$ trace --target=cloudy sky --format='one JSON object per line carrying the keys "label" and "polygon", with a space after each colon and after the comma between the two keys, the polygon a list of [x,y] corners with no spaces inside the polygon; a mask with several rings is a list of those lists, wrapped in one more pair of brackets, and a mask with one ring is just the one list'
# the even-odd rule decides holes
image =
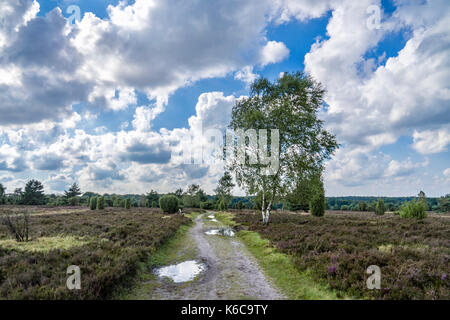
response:
{"label": "cloudy sky", "polygon": [[202,131],[210,128],[225,129],[236,100],[247,95],[250,82],[261,76],[274,80],[283,72],[304,70],[327,87],[326,103],[320,115],[329,130],[336,134],[341,147],[332,160],[328,162],[325,177],[326,195],[380,195],[391,196],[414,195],[421,190],[432,197],[450,193],[450,5],[448,0],[358,0],[226,0],[137,0],[133,1],[79,0],[0,0],[0,182],[11,192],[31,178],[41,179],[47,192],[59,193],[76,180],[84,191],[128,193],[143,193],[153,189],[166,193],[196,182],[211,194],[222,171],[220,165],[184,165],[173,150],[184,145],[194,146],[203,140]]}

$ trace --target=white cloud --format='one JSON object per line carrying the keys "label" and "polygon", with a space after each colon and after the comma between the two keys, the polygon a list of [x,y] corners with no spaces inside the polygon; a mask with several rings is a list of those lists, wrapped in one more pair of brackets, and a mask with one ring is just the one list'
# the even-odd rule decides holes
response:
{"label": "white cloud", "polygon": [[139,106],[141,107],[137,107],[135,112],[134,119],[132,122],[134,128],[138,131],[149,131],[151,127],[151,121],[154,118],[152,113],[152,109],[149,108],[144,106]]}
{"label": "white cloud", "polygon": [[270,41],[262,48],[261,53],[261,55],[260,62],[262,66],[265,66],[269,64],[281,62],[282,61],[288,57],[290,52],[289,50],[283,42],[271,41]]}
{"label": "white cloud", "polygon": [[[448,26],[449,7],[445,5],[445,1],[437,1],[420,4],[412,2],[399,1],[397,10],[392,17],[382,22],[380,30],[366,28],[367,15],[366,10],[369,5],[379,5],[378,1],[365,1],[344,1],[331,3],[332,15],[327,27],[329,39],[319,40],[305,57],[305,69],[315,78],[324,84],[327,90],[326,102],[330,106],[322,115],[329,129],[336,133],[340,141],[353,146],[369,146],[374,149],[386,144],[394,143],[400,135],[412,135],[414,130],[422,130],[446,125],[450,120],[450,114],[447,107],[450,99],[450,90],[447,85],[450,81],[450,48],[444,44],[450,41]],[[383,39],[404,26],[412,29],[412,36],[397,56],[389,58],[384,65],[376,66],[373,60],[365,58],[379,43]],[[378,63],[384,60],[384,55],[380,55]]]}
{"label": "white cloud", "polygon": [[449,178],[450,178],[450,168],[448,168],[443,171],[443,175]]}
{"label": "white cloud", "polygon": [[247,66],[242,69],[236,72],[234,78],[234,79],[243,81],[244,82],[248,85],[252,84],[259,76],[258,74],[253,73],[253,67],[251,66]]}
{"label": "white cloud", "polygon": [[450,131],[447,129],[442,129],[440,130],[427,130],[419,132],[420,131],[415,131],[413,135],[414,142],[413,143],[413,148],[418,152],[422,154],[431,154],[446,151],[446,147],[450,144]]}

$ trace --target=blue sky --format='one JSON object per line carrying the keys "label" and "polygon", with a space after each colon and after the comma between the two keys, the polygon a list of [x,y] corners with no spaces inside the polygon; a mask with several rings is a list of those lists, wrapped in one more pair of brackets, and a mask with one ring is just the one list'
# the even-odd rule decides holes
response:
{"label": "blue sky", "polygon": [[[235,1],[227,6],[224,2],[154,1],[28,1],[24,0],[1,10],[5,22],[0,27],[0,113],[0,182],[11,192],[32,177],[43,181],[47,192],[61,192],[76,180],[84,191],[128,193],[143,193],[152,189],[168,192],[195,182],[211,194],[223,170],[220,166],[182,165],[170,153],[174,142],[191,135],[193,146],[202,141],[201,130],[209,127],[224,130],[236,99],[247,95],[250,81],[262,76],[274,80],[283,72],[306,71],[327,88],[326,108],[320,113],[327,129],[335,134],[342,146],[327,166],[324,176],[327,196],[355,195],[392,196],[414,195],[423,189],[427,195],[439,196],[450,192],[450,165],[449,161],[450,121],[449,4],[445,1],[334,1],[312,2],[307,0]],[[68,6],[80,7],[81,20],[70,26]],[[373,5],[381,13],[375,29],[367,24],[373,17]],[[243,194],[238,187],[234,193]]]}

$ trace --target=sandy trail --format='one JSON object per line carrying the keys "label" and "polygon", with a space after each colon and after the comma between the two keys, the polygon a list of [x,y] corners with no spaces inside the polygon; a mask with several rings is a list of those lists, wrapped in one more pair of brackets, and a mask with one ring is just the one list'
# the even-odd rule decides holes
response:
{"label": "sandy trail", "polygon": [[150,299],[262,299],[273,300],[285,298],[268,280],[261,271],[257,263],[242,243],[237,238],[210,235],[206,235],[205,231],[212,228],[223,226],[218,222],[212,224],[203,220],[203,215],[199,215],[195,220],[194,226],[190,229],[189,236],[189,241],[193,241],[197,248],[197,253],[198,259],[203,261],[208,267],[206,271],[196,280],[186,284],[178,284],[168,281],[160,280],[160,286],[148,295]]}

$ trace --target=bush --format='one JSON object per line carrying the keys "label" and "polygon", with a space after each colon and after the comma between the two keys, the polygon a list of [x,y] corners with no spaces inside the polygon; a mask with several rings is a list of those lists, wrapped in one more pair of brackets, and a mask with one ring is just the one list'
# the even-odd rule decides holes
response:
{"label": "bush", "polygon": [[90,200],[90,209],[92,210],[96,210],[97,206],[97,197],[92,197]]}
{"label": "bush", "polygon": [[310,203],[310,209],[311,215],[319,217],[324,215],[325,211],[326,204],[325,203],[325,197],[323,189],[321,189],[314,195]]}
{"label": "bush", "polygon": [[207,202],[201,202],[200,204],[200,208],[206,210],[212,210],[214,208],[214,204],[210,201],[205,201]]}
{"label": "bush", "polygon": [[105,207],[105,201],[104,196],[102,196],[98,198],[97,201],[97,210],[103,210]]}
{"label": "bush", "polygon": [[68,204],[71,206],[78,206],[80,202],[80,201],[79,197],[75,197],[77,196],[73,197],[70,197],[68,200]]}
{"label": "bush", "polygon": [[179,208],[178,203],[178,199],[176,196],[172,195],[165,195],[160,198],[159,201],[160,208],[165,212],[169,213],[173,213],[177,212],[178,208]]}
{"label": "bush", "polygon": [[131,199],[127,198],[125,201],[124,205],[125,209],[130,209],[131,207]]}
{"label": "bush", "polygon": [[6,213],[1,219],[1,223],[7,227],[7,228],[15,238],[17,242],[23,242],[29,240],[29,214],[24,211],[21,217],[18,213]]}
{"label": "bush", "polygon": [[386,208],[384,202],[381,198],[379,198],[377,204],[376,203],[375,213],[378,215],[384,215],[384,214],[386,210]]}
{"label": "bush", "polygon": [[220,200],[217,204],[217,210],[221,211],[225,211],[226,210],[226,206],[223,200]]}
{"label": "bush", "polygon": [[400,209],[400,216],[403,218],[411,218],[422,219],[427,217],[426,211],[426,207],[423,201],[418,201],[414,199],[410,202],[408,202],[402,205]]}
{"label": "bush", "polygon": [[152,201],[152,208],[157,208],[157,202],[156,201]]}

